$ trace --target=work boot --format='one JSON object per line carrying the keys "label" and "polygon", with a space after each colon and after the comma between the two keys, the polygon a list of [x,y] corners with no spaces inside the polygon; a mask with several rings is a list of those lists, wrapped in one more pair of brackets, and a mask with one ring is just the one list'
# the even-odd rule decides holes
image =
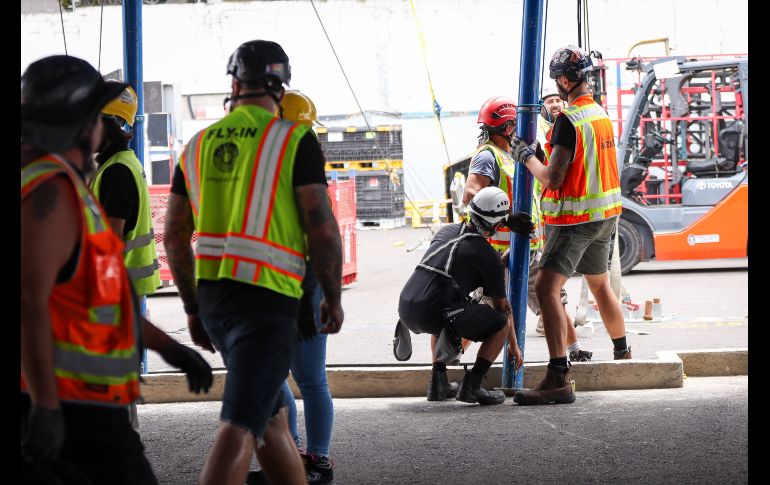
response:
{"label": "work boot", "polygon": [[478,403],[483,406],[488,405],[494,405],[503,403],[505,399],[505,394],[501,391],[495,390],[489,391],[481,387],[480,384],[476,385],[472,382],[472,372],[466,371],[464,378],[457,392],[456,400],[468,403]]}
{"label": "work boot", "polygon": [[583,350],[577,351],[571,351],[569,354],[569,362],[584,362],[591,361],[592,356],[592,352]]}
{"label": "work boot", "polygon": [[614,360],[625,360],[632,359],[631,349],[630,345],[627,349],[621,351],[613,350],[614,358]]}
{"label": "work boot", "polygon": [[539,318],[538,319],[536,327],[536,333],[538,336],[545,337],[544,327],[543,320],[543,316],[541,315],[537,317]]}
{"label": "work boot", "polygon": [[457,382],[449,382],[446,371],[438,371],[433,368],[431,375],[431,381],[427,393],[427,401],[442,401],[448,398],[452,398],[456,396],[458,391],[459,385]]}
{"label": "work boot", "polygon": [[538,405],[554,403],[558,404],[573,403],[576,398],[571,384],[569,363],[567,367],[559,366],[548,366],[546,374],[542,381],[534,388],[516,392],[513,399],[516,404],[523,405]]}

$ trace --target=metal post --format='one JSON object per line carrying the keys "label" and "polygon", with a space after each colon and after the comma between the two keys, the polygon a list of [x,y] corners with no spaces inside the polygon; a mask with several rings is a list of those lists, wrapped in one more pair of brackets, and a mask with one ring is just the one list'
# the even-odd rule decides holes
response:
{"label": "metal post", "polygon": [[[520,69],[517,124],[516,136],[531,144],[536,138],[537,119],[540,109],[534,106],[539,101],[542,39],[543,0],[524,0],[523,11]],[[509,259],[509,269],[510,279],[508,289],[508,297],[512,306],[517,339],[523,354],[525,341],[527,288],[529,264],[529,238],[511,232],[511,249]],[[525,167],[517,165],[513,185],[513,211],[531,213],[532,191],[533,177]],[[507,388],[523,388],[523,370],[516,372],[513,363],[509,361],[507,351],[507,341],[504,349],[502,387]]]}
{"label": "metal post", "polygon": [[129,148],[134,151],[142,166],[144,166],[144,124],[143,87],[142,29],[142,0],[123,0],[123,37],[125,82],[131,84],[137,94],[138,108],[134,123],[134,129],[135,135],[129,144]]}
{"label": "metal post", "polygon": [[[125,82],[131,84],[137,94],[138,108],[134,123],[134,129],[135,135],[129,144],[129,148],[134,151],[142,166],[144,166],[144,123],[143,90],[142,36],[142,0],[123,0],[123,45]],[[149,373],[147,358],[147,351],[145,348],[141,360],[141,374]],[[146,298],[142,296],[140,310],[142,315],[146,315]]]}

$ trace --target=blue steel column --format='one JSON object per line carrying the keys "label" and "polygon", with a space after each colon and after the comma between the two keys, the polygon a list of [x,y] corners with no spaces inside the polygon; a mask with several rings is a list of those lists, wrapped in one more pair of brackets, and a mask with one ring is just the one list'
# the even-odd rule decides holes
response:
{"label": "blue steel column", "polygon": [[[122,5],[123,11],[123,45],[125,82],[130,83],[137,95],[138,107],[134,123],[134,129],[135,135],[129,143],[129,148],[134,151],[142,166],[144,166],[144,119],[143,94],[142,28],[142,0],[124,0]],[[142,356],[141,367],[141,374],[148,373],[147,349],[145,348]],[[146,316],[146,298],[141,298],[141,314]]]}
{"label": "blue steel column", "polygon": [[[542,34],[543,0],[524,0],[523,12],[520,68],[517,125],[516,136],[531,143],[535,140],[539,108],[533,106],[539,101]],[[527,287],[529,264],[529,238],[511,232],[511,249],[509,259],[510,280],[508,290],[508,297],[512,305],[517,340],[523,354],[525,342]],[[531,213],[532,191],[533,177],[523,165],[517,165],[513,183],[513,211]],[[523,388],[523,369],[516,372],[513,363],[509,361],[507,352],[508,346],[507,341],[504,350],[502,388]]]}

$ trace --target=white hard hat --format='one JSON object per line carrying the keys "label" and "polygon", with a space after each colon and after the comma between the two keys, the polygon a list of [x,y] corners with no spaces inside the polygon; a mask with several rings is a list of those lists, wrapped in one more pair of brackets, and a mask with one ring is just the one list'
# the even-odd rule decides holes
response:
{"label": "white hard hat", "polygon": [[560,96],[556,87],[555,81],[547,80],[542,88],[541,102],[547,98],[553,96]]}
{"label": "white hard hat", "polygon": [[475,225],[484,230],[493,230],[497,224],[506,219],[510,211],[510,202],[505,192],[499,188],[494,186],[489,186],[478,191],[471,201],[468,210]]}

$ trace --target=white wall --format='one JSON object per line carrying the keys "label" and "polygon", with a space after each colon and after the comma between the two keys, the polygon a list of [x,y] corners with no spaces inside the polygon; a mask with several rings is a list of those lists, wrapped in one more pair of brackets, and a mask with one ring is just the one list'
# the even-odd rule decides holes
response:
{"label": "white wall", "polygon": [[[309,1],[258,1],[209,4],[168,4],[143,7],[144,79],[180,84],[182,94],[228,91],[225,69],[228,56],[241,43],[258,37],[278,41],[292,60],[292,87],[303,90],[313,99],[321,115],[359,112]],[[427,43],[427,55],[436,97],[446,111],[474,111],[492,94],[505,94],[517,98],[522,0],[414,0]],[[392,112],[424,112],[433,110],[415,24],[407,1],[379,0],[328,0],[315,3],[363,109]],[[589,0],[591,48],[602,52],[605,57],[625,57],[629,47],[640,40],[669,36],[673,54],[746,53],[748,48],[747,1],[721,0]],[[408,194],[415,199],[442,197],[440,169],[446,159],[433,119],[403,120]],[[64,51],[59,12],[21,14],[21,72],[35,59]],[[69,53],[98,65],[100,8],[79,8],[63,15]],[[576,42],[575,0],[550,0],[545,51],[546,61],[558,46]],[[104,7],[101,72],[108,72],[122,67],[122,40],[121,7]],[[450,158],[459,159],[474,148],[476,132],[475,117],[444,118]],[[663,48],[659,45],[639,47],[638,54],[661,55]],[[36,0],[55,6],[57,0]]]}

